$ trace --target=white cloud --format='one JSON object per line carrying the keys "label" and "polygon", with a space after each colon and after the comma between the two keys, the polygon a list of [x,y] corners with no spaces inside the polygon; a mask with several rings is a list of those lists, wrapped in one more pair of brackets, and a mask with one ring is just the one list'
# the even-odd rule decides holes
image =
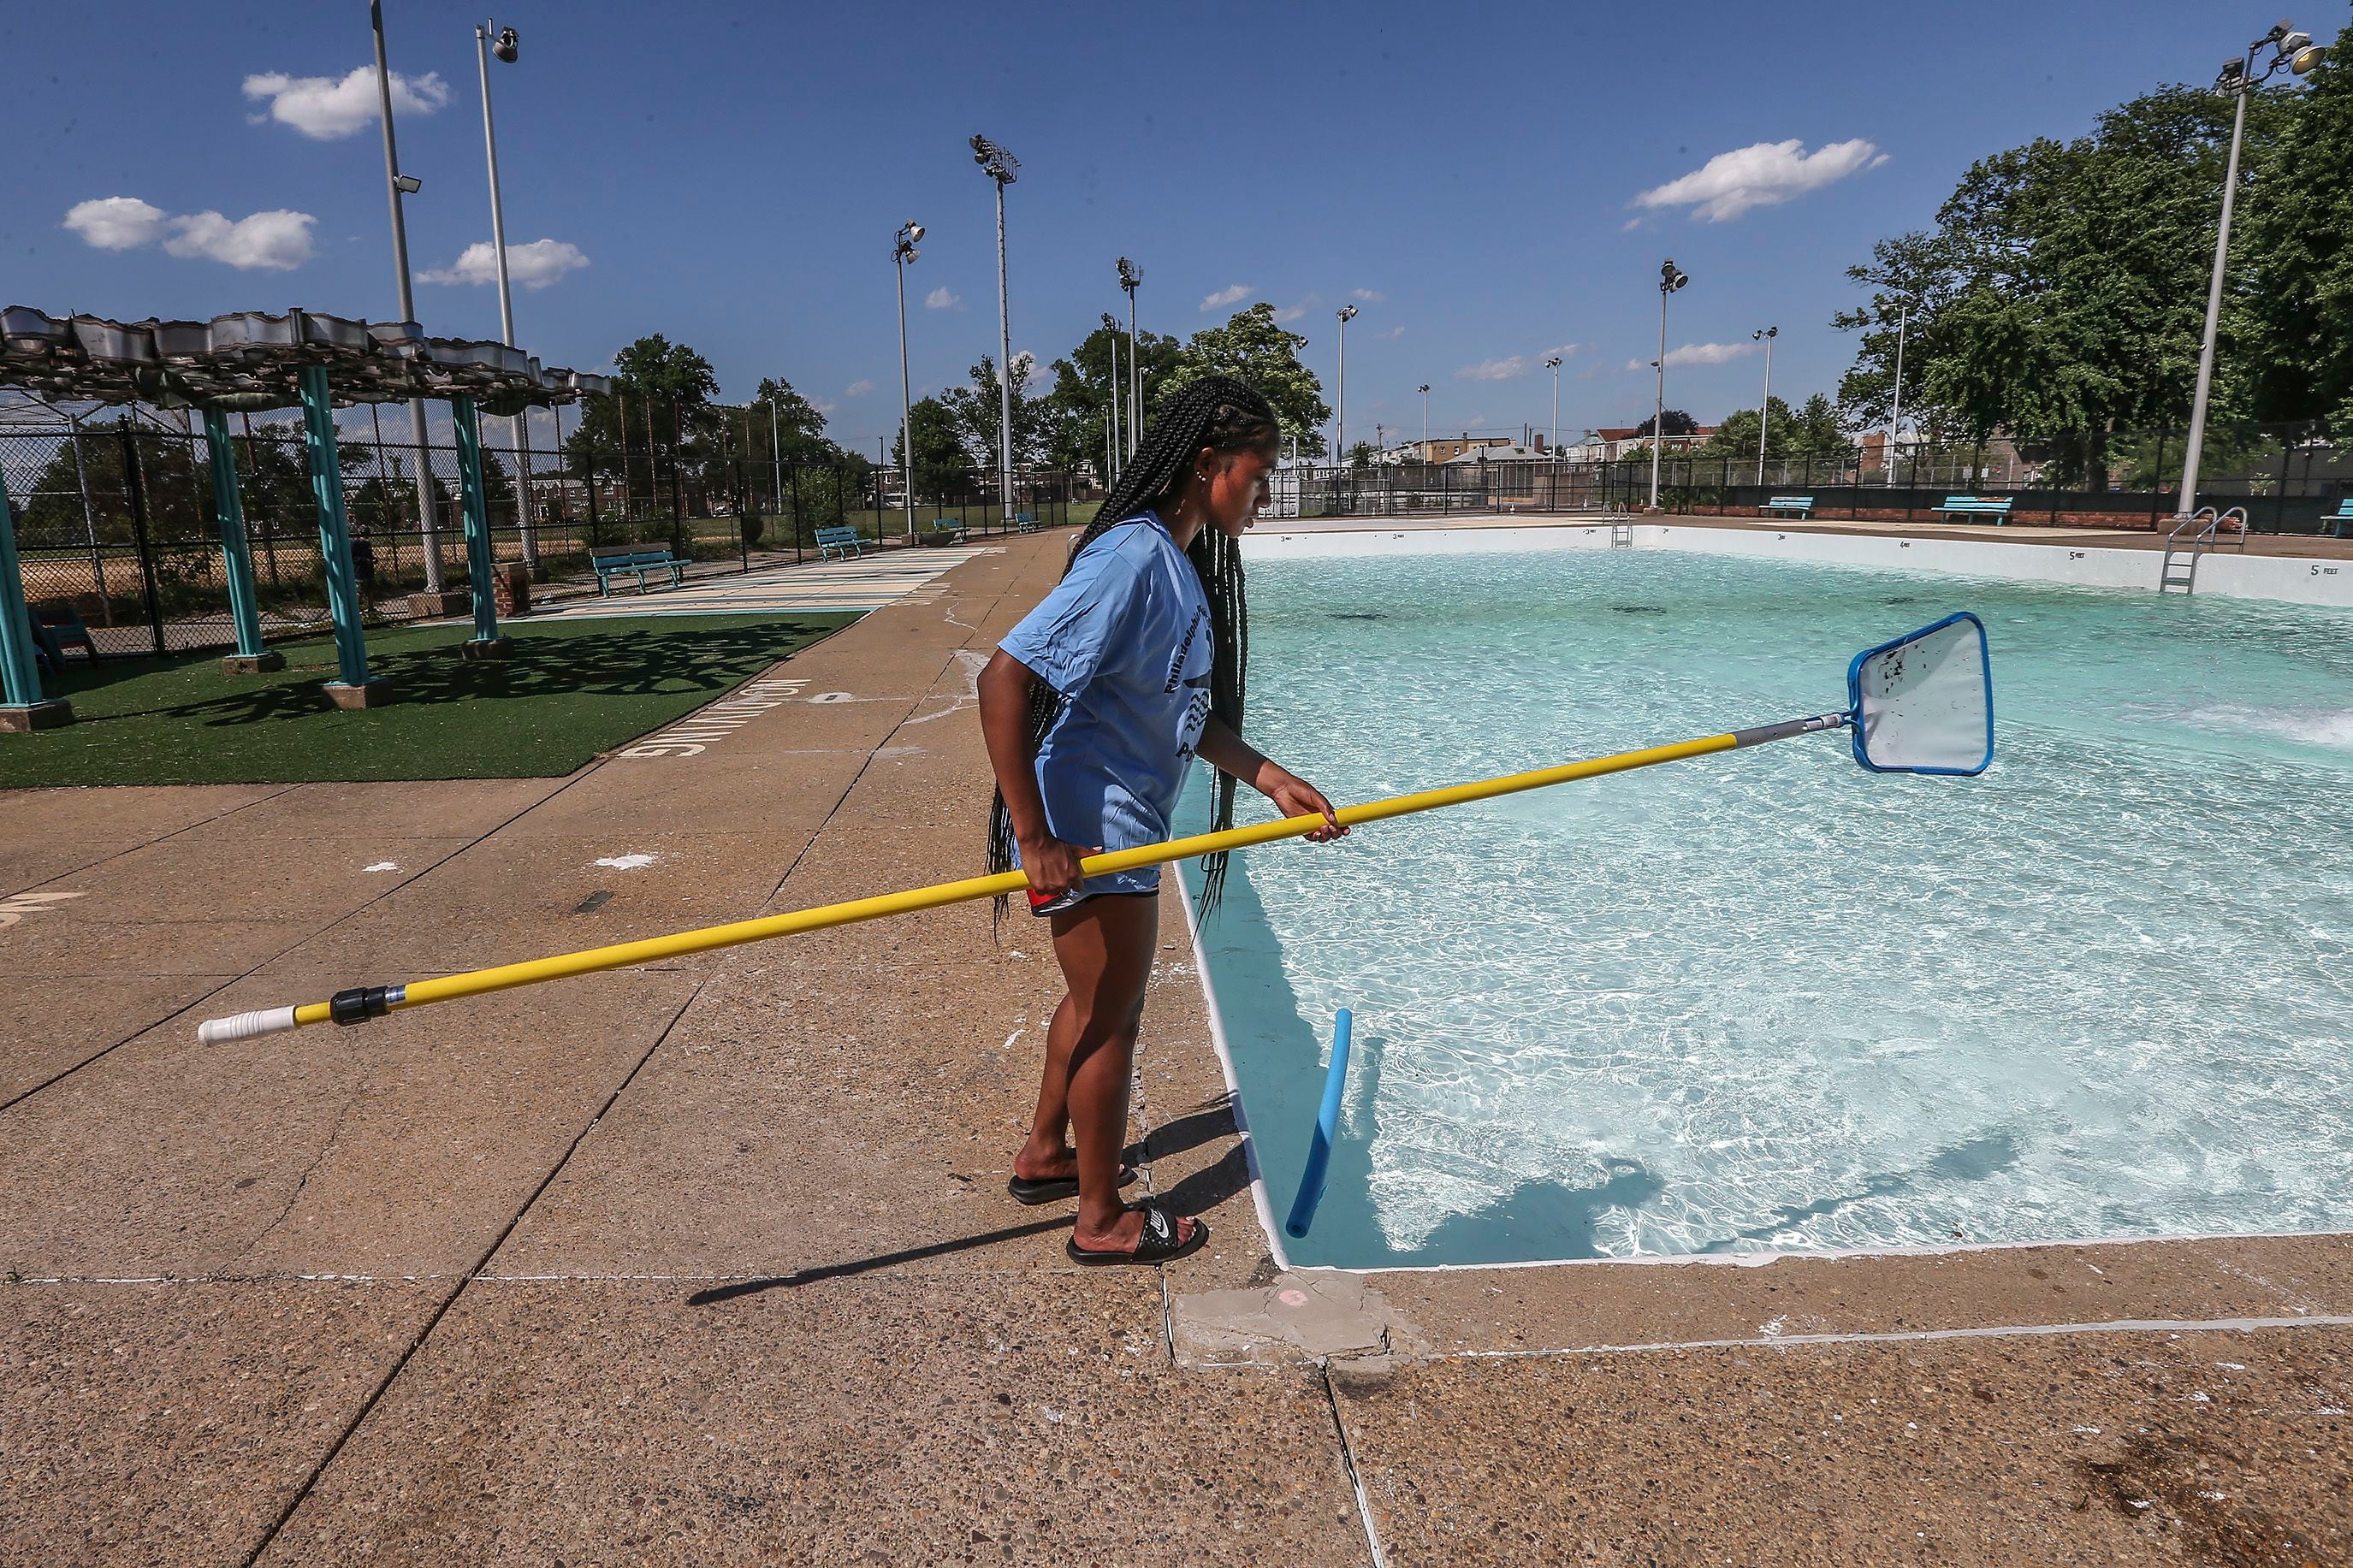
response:
{"label": "white cloud", "polygon": [[1253,292],[1252,285],[1234,284],[1206,296],[1198,307],[1204,313],[1240,302]]}
{"label": "white cloud", "polygon": [[857,397],[868,395],[876,390],[877,384],[873,380],[862,378],[849,384],[845,390],[844,395],[849,397]]}
{"label": "white cloud", "polygon": [[1305,304],[1301,304],[1277,310],[1274,313],[1274,319],[1279,322],[1286,322],[1298,320],[1305,315],[1310,307]]}
{"label": "white cloud", "polygon": [[1762,142],[1715,155],[1698,170],[1639,195],[1632,205],[1647,208],[1691,206],[1696,218],[1709,223],[1735,219],[1752,207],[1780,203],[1886,161],[1871,142],[1858,139],[1827,144],[1809,155],[1800,141],[1792,139],[1778,142]]}
{"label": "white cloud", "polygon": [[[1681,345],[1670,351],[1665,357],[1666,367],[1720,364],[1758,352],[1759,345],[1754,342],[1731,343],[1694,343]],[[1626,362],[1629,370],[1646,370],[1651,368],[1652,361],[1635,359]]]}
{"label": "white cloud", "polygon": [[168,254],[184,258],[207,258],[241,269],[291,269],[311,258],[314,252],[312,215],[282,209],[265,211],[233,221],[215,210],[175,216],[139,198],[119,196],[84,201],[68,211],[64,225],[95,247],[111,250],[141,248],[160,241]]}
{"label": "white cloud", "polygon": [[961,303],[960,297],[954,293],[944,285],[932,290],[925,298],[923,303],[928,310],[945,310],[954,308]]}
{"label": "white cloud", "polygon": [[1587,346],[1572,342],[1550,347],[1542,350],[1539,358],[1557,355],[1566,359],[1580,353],[1588,352]]}
{"label": "white cloud", "polygon": [[1401,324],[1372,335],[1378,340],[1394,340],[1402,336],[1408,329]]}
{"label": "white cloud", "polygon": [[1377,303],[1386,301],[1387,296],[1379,291],[1357,287],[1350,291],[1349,298],[1363,302]]}
{"label": "white cloud", "polygon": [[164,241],[164,249],[175,257],[205,257],[241,269],[290,269],[311,258],[313,216],[280,209],[256,213],[234,221],[213,210],[170,219],[174,234]]}
{"label": "white cloud", "polygon": [[1514,355],[1504,358],[1492,359],[1457,370],[1456,378],[1486,381],[1497,381],[1514,378],[1525,374],[1529,364],[1524,356]]}
{"label": "white cloud", "polygon": [[[537,241],[507,247],[507,261],[511,281],[534,290],[545,288],[571,271],[589,266],[588,258],[575,245],[544,237]],[[428,269],[417,275],[420,281],[446,285],[493,285],[497,278],[495,251],[490,241],[470,244],[451,268]]]}
{"label": "white cloud", "polygon": [[168,216],[162,209],[136,197],[117,196],[83,201],[69,210],[63,225],[97,248],[111,250],[132,249],[153,243],[162,236]]}
{"label": "white cloud", "polygon": [[[248,100],[269,104],[266,114],[253,117],[256,123],[273,120],[317,140],[338,140],[377,123],[379,100],[375,69],[362,65],[342,78],[296,77],[276,72],[248,75],[241,87]],[[430,114],[448,105],[450,89],[434,72],[415,79],[394,74],[389,78],[395,113]]]}

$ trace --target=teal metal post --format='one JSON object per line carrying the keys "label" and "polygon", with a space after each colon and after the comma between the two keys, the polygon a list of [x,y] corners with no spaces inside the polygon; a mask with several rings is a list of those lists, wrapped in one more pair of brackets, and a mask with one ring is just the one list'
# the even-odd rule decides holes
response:
{"label": "teal metal post", "polygon": [[359,598],[351,551],[337,436],[325,366],[310,364],[301,371],[300,384],[304,416],[305,443],[319,521],[322,561],[341,677],[324,687],[331,699],[341,707],[372,707],[389,700],[389,685],[368,673]]}
{"label": "teal metal post", "polygon": [[283,668],[283,656],[267,648],[260,631],[249,548],[234,454],[225,416],[210,409],[204,416],[211,484],[221,540],[237,653],[223,661],[232,670],[248,672]]}
{"label": "teal metal post", "polygon": [[0,732],[16,732],[52,727],[71,721],[71,710],[65,701],[45,698],[35,658],[31,627],[16,546],[13,516],[5,485],[0,483]]}
{"label": "teal metal post", "polygon": [[450,399],[460,481],[463,522],[472,588],[475,635],[461,651],[468,658],[501,658],[509,652],[511,642],[499,637],[495,603],[494,558],[489,528],[477,407],[471,397],[457,396]]}

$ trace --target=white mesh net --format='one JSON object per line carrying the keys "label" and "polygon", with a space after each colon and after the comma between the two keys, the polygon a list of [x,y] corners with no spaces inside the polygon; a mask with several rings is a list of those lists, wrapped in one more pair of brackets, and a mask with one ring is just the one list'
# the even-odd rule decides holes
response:
{"label": "white mesh net", "polygon": [[1850,674],[1851,695],[1858,711],[1854,744],[1858,762],[1880,771],[1976,774],[1991,763],[1993,738],[1989,661],[1983,626],[1974,616],[1963,613],[1857,658]]}

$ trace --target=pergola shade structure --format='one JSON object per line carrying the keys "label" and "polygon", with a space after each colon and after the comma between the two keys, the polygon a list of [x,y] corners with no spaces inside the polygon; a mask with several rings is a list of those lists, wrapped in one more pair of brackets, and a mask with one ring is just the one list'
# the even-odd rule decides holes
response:
{"label": "pergola shade structure", "polygon": [[[386,694],[367,671],[332,412],[337,406],[434,397],[452,405],[476,626],[469,653],[498,652],[490,541],[480,453],[479,410],[506,416],[610,392],[608,377],[542,365],[536,358],[497,341],[429,338],[415,321],[367,322],[307,310],[229,313],[204,321],[151,320],[128,323],[12,306],[0,312],[0,384],[51,399],[197,409],[203,413],[240,665],[259,668],[274,657],[262,647],[234,464],[227,459],[226,413],[301,406],[340,668],[328,694],[343,706],[368,706]],[[44,727],[70,718],[64,703],[46,700],[39,682],[7,495],[0,487],[0,730]]]}

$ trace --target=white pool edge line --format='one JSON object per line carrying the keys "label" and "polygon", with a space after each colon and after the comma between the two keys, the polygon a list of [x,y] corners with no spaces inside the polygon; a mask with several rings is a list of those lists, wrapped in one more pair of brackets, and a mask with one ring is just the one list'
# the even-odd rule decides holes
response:
{"label": "white pool edge line", "polygon": [[1271,1197],[1263,1175],[1205,952],[1191,895],[1185,886],[1181,870],[1171,868],[1176,892],[1184,911],[1193,958],[1194,974],[1201,988],[1213,1047],[1228,1092],[1228,1100],[1250,1173],[1253,1207],[1276,1267],[1288,1273],[1292,1268],[1272,1215]]}
{"label": "white pool edge line", "polygon": [[2296,1240],[2353,1244],[2353,1231],[2299,1231],[2220,1232],[2050,1238],[1835,1248],[1772,1249],[1733,1253],[1683,1253],[1470,1263],[1378,1265],[1343,1271],[1362,1274],[1439,1273],[1606,1267],[1703,1266],[1759,1268],[1781,1261],[1801,1262],[1892,1258],[1942,1258],[1958,1255],[2049,1248],[2109,1248],[2160,1245]]}
{"label": "white pool edge line", "polygon": [[[1780,531],[1726,519],[1725,524],[1641,522],[1631,525],[1632,548],[1759,558],[1821,564],[1965,574],[1990,579],[2155,595],[2163,554],[2156,550],[1921,535]],[[1610,549],[1611,525],[1571,518],[1546,523],[1397,529],[1376,527],[1285,532],[1271,529],[1253,531],[1244,540],[1245,560],[1311,559],[1394,554],[1445,554]],[[2198,595],[2353,610],[2353,561],[2221,552],[2205,554],[2199,568]]]}

